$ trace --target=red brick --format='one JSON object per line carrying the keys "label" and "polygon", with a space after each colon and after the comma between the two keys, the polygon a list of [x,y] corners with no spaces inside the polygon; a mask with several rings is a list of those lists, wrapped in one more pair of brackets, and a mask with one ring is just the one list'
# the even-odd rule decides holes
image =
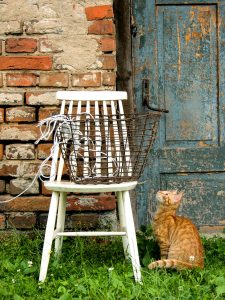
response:
{"label": "red brick", "polygon": [[69,81],[69,75],[66,73],[62,73],[58,72],[56,73],[41,73],[40,76],[39,82],[39,86],[44,87],[68,87]]}
{"label": "red brick", "polygon": [[2,144],[0,144],[0,160],[4,159],[3,158],[4,152],[4,145]]}
{"label": "red brick", "polygon": [[7,86],[18,86],[25,87],[32,86],[36,86],[37,80],[37,75],[29,73],[29,74],[11,73],[6,75],[6,82]]}
{"label": "red brick", "polygon": [[115,39],[111,38],[101,38],[99,41],[100,46],[100,50],[104,52],[111,52],[116,50],[116,43]]}
{"label": "red brick", "polygon": [[36,224],[36,216],[34,213],[28,212],[24,212],[26,213],[13,213],[9,214],[8,220],[8,224],[10,228],[11,227],[19,229],[29,229],[33,228]]}
{"label": "red brick", "polygon": [[[114,225],[116,225],[112,223],[116,221],[114,220],[110,214],[90,213],[80,213],[78,214],[67,215],[66,217],[65,228],[68,229],[72,229],[77,228],[81,229],[90,230],[102,228],[102,229],[107,230]],[[47,214],[41,214],[38,221],[40,228],[45,228],[46,226],[47,218]],[[104,220],[103,222],[101,221]]]}
{"label": "red brick", "polygon": [[[116,204],[115,197],[111,195],[93,196],[76,196],[75,195],[67,197],[67,211],[78,211],[82,212],[87,211],[110,211],[116,209]],[[1,204],[0,208],[0,212],[9,211],[19,211],[23,212],[28,211],[48,211],[50,198],[46,196],[23,196],[18,199],[8,202]],[[9,195],[0,195],[0,201],[6,201],[12,197]]]}
{"label": "red brick", "polygon": [[60,110],[59,107],[43,107],[45,108],[40,108],[39,111],[38,119],[39,121],[44,119],[53,115],[59,114]]}
{"label": "red brick", "polygon": [[20,141],[36,140],[39,136],[39,128],[36,127],[36,125],[25,124],[15,125],[7,125],[3,124],[1,125],[0,126],[0,140],[22,140]]}
{"label": "red brick", "polygon": [[11,53],[23,52],[32,53],[36,51],[37,49],[37,41],[36,39],[28,38],[10,38],[6,40],[5,49],[6,52]]}
{"label": "red brick", "polygon": [[0,108],[0,123],[3,123],[4,121],[4,108]]}
{"label": "red brick", "polygon": [[44,159],[48,157],[50,153],[51,147],[52,149],[52,144],[39,144],[38,147],[38,159]]}
{"label": "red brick", "polygon": [[78,87],[96,87],[101,86],[101,73],[99,72],[97,73],[92,73],[78,74],[74,74],[72,77],[72,85]]}
{"label": "red brick", "polygon": [[21,69],[28,70],[51,70],[52,66],[52,57],[46,56],[13,56],[15,57],[9,56],[3,56],[5,57],[0,57],[0,70],[23,70]]}
{"label": "red brick", "polygon": [[116,74],[114,73],[104,73],[103,76],[103,85],[108,86],[115,86],[116,84]]}
{"label": "red brick", "polygon": [[112,20],[98,20],[92,23],[88,28],[88,34],[101,35],[110,34],[108,35],[113,35],[115,31],[114,25]]}
{"label": "red brick", "polygon": [[45,186],[43,182],[41,184],[41,193],[46,196],[50,196],[52,193],[52,191],[48,190]]}
{"label": "red brick", "polygon": [[17,160],[16,162],[12,161],[1,161],[0,164],[0,176],[18,176],[19,168],[19,163]]}
{"label": "red brick", "polygon": [[36,109],[32,107],[14,107],[12,108],[6,108],[6,122],[34,122],[36,119]]}
{"label": "red brick", "polygon": [[0,229],[5,229],[5,221],[6,219],[4,215],[2,214],[0,214]]}
{"label": "red brick", "polygon": [[71,221],[66,223],[67,227],[72,228],[78,228],[79,230],[83,229],[84,230],[89,230],[99,228],[100,224],[100,220],[102,216],[101,216],[98,214],[91,213],[87,214],[75,214],[71,215],[69,219]]}
{"label": "red brick", "polygon": [[102,63],[102,69],[109,70],[115,69],[116,67],[116,60],[114,55],[104,55],[100,57],[100,59]]}
{"label": "red brick", "polygon": [[103,6],[99,6],[89,7],[85,8],[85,12],[86,14],[87,20],[95,20],[99,19],[112,18],[113,16],[113,10],[111,5],[101,5]]}
{"label": "red brick", "polygon": [[116,206],[116,204],[115,197],[111,195],[91,196],[78,196],[72,195],[74,196],[69,196],[67,199],[67,210],[70,211],[99,211],[114,210]]}
{"label": "red brick", "polygon": [[[10,202],[2,203],[0,207],[0,211],[3,212],[7,211],[12,212],[19,212],[17,211],[23,212],[42,211],[48,211],[49,207],[50,199],[50,197],[40,196],[21,196],[21,197],[14,200]],[[12,198],[12,196],[10,195],[0,195],[0,201],[5,201]]]}

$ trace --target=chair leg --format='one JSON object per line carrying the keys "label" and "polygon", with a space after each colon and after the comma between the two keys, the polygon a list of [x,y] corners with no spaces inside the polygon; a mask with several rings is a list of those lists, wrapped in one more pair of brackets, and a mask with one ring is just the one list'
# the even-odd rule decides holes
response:
{"label": "chair leg", "polygon": [[[66,213],[66,199],[67,193],[61,191],[59,201],[57,218],[56,229],[57,232],[63,232],[64,230],[65,221]],[[55,242],[55,256],[59,256],[61,254],[63,239],[63,237],[56,237]]]}
{"label": "chair leg", "polygon": [[40,271],[39,277],[39,281],[44,281],[46,277],[47,273],[50,256],[51,252],[52,242],[54,238],[54,231],[56,218],[58,206],[59,198],[59,193],[57,192],[53,192],[52,194],[49,211],[45,234],[42,256]]}
{"label": "chair leg", "polygon": [[[116,194],[117,198],[118,210],[119,218],[120,230],[122,231],[126,231],[126,223],[124,211],[123,195],[122,192],[117,192]],[[126,258],[128,258],[130,257],[129,252],[129,244],[127,236],[123,236],[122,238],[123,244],[124,254]]]}
{"label": "chair leg", "polygon": [[124,210],[124,212],[126,225],[126,229],[129,245],[129,252],[132,264],[135,281],[140,282],[141,282],[141,270],[137,245],[137,242],[135,228],[133,218],[132,210],[129,193],[130,192],[127,191],[123,192]]}

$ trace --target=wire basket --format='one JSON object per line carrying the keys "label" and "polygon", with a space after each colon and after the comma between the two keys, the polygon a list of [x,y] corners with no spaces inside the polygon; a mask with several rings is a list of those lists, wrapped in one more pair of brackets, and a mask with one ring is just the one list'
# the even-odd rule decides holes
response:
{"label": "wire basket", "polygon": [[100,115],[92,117],[92,115],[84,113],[79,115],[67,115],[65,120],[59,123],[56,132],[57,140],[60,146],[61,152],[69,173],[71,181],[82,184],[115,183],[130,181],[136,181],[141,175],[147,163],[150,149],[151,149],[156,136],[159,120],[161,113],[146,112],[148,113],[124,115]]}

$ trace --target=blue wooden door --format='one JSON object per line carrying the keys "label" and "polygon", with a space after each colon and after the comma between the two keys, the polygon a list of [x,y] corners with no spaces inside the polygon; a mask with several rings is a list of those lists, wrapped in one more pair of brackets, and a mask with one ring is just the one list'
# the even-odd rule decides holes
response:
{"label": "blue wooden door", "polygon": [[180,210],[181,214],[191,217],[197,225],[225,225],[225,145],[224,141],[225,127],[224,119],[225,113],[225,1],[202,1],[160,0],[156,1],[150,0],[133,0],[134,23],[137,28],[137,33],[133,38],[134,72],[134,88],[137,110],[142,111],[147,109],[142,107],[142,84],[143,78],[149,80],[149,101],[152,106],[169,109],[169,114],[163,116],[160,123],[158,138],[150,158],[151,166],[146,169],[137,190],[138,197],[137,204],[139,225],[149,223],[155,210],[155,192],[160,189],[178,189],[184,191],[184,198]]}

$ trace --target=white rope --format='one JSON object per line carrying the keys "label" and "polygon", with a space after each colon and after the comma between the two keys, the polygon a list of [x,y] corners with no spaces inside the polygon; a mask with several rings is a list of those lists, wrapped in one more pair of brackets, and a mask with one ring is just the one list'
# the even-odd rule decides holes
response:
{"label": "white rope", "polygon": [[[76,167],[77,163],[76,161],[77,157],[85,159],[79,152],[79,149],[83,150],[82,146],[82,141],[92,144],[92,149],[89,148],[89,151],[96,152],[94,148],[94,141],[90,138],[83,137],[83,133],[79,130],[78,131],[76,123],[71,116],[67,115],[58,114],[39,121],[38,125],[36,126],[40,128],[40,138],[34,143],[37,144],[42,140],[48,140],[55,130],[55,133],[53,139],[53,145],[49,155],[41,164],[36,175],[28,187],[23,191],[14,197],[4,201],[0,201],[0,204],[8,203],[16,199],[22,195],[31,188],[35,181],[39,178],[42,182],[47,179],[51,179],[56,177],[56,173],[51,176],[46,176],[43,170],[47,167],[51,168],[51,164],[48,164],[48,161],[53,157],[56,146],[57,147],[62,143],[67,144],[70,139],[74,140],[73,141],[74,150],[70,154],[69,161],[71,165]],[[89,175],[84,178],[92,178],[95,173],[96,166],[94,163],[93,169],[84,161],[85,165],[89,171]],[[115,167],[115,171],[110,177],[118,176],[119,168],[116,159],[110,157]],[[57,132],[61,130],[63,131],[63,142],[58,141]],[[106,153],[100,152],[102,156],[102,159],[109,159]],[[79,139],[72,139],[73,135],[80,137]],[[90,113],[88,115],[94,120],[94,118]],[[77,177],[76,180],[82,180],[82,178]],[[100,177],[109,177],[103,175]],[[88,114],[84,113],[82,114]]]}
{"label": "white rope", "polygon": [[[55,136],[54,138],[54,143],[51,149],[50,155],[42,162],[39,168],[37,173],[32,181],[28,187],[16,196],[9,199],[8,200],[0,201],[0,204],[2,204],[10,202],[16,199],[28,191],[33,185],[37,179],[38,177],[43,183],[44,179],[51,179],[51,176],[48,176],[44,175],[43,169],[47,167],[51,168],[51,165],[47,163],[53,155],[55,148],[57,145],[55,142]],[[40,127],[41,136],[40,137],[34,144],[38,144],[40,140],[48,139],[51,135],[56,127],[58,120],[62,121],[64,116],[62,115],[56,115],[51,117],[50,117],[43,120],[39,122],[37,126]],[[42,126],[45,125],[46,123],[45,131],[42,130]],[[56,173],[55,175],[54,173],[52,177],[55,177]]]}

